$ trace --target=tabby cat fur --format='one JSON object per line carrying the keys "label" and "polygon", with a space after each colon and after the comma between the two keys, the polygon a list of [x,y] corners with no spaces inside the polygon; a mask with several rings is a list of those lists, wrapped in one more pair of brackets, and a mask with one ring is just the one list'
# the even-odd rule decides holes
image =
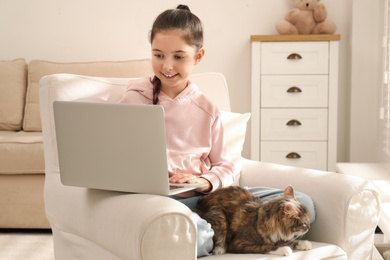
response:
{"label": "tabby cat fur", "polygon": [[213,254],[236,253],[259,253],[281,255],[287,256],[292,254],[292,250],[311,250],[311,243],[308,241],[297,241],[296,239],[308,232],[310,226],[309,222],[310,214],[307,208],[296,200],[293,189],[290,185],[285,190],[283,196],[264,202],[245,189],[240,187],[231,186],[231,187],[222,188],[202,198],[198,203],[196,211],[201,217],[210,223],[214,231],[214,247]]}

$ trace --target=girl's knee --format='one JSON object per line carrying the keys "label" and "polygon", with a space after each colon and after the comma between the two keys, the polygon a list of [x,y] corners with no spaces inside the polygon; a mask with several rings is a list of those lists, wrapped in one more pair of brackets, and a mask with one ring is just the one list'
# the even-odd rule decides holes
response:
{"label": "girl's knee", "polygon": [[214,232],[210,224],[205,220],[200,217],[197,213],[193,212],[194,216],[196,220],[198,236],[197,234],[197,255],[198,257],[207,256],[209,255],[213,248],[213,240]]}

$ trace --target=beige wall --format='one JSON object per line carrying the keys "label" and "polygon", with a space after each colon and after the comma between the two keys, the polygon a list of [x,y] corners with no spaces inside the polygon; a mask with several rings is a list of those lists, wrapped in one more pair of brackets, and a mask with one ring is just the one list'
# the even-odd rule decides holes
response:
{"label": "beige wall", "polygon": [[383,51],[382,47],[383,27],[384,5],[384,0],[375,1],[367,0],[353,2],[352,42],[351,75],[351,98],[350,137],[350,154],[349,161],[354,162],[389,162],[390,158],[383,151],[383,130],[384,121],[379,119],[379,112],[381,96],[382,72]]}
{"label": "beige wall", "polygon": [[[122,60],[144,58],[150,57],[150,49],[147,36],[154,18],[163,10],[175,7],[179,2],[170,0],[161,1],[157,0],[135,1],[123,0],[110,1],[106,0],[33,0],[0,0],[0,61],[22,57],[29,61],[35,59],[41,59],[64,62],[73,61]],[[229,84],[233,112],[250,112],[250,45],[249,38],[251,34],[276,34],[274,26],[290,8],[290,0],[271,1],[267,0],[188,0],[180,2],[189,5],[193,12],[197,14],[204,23],[206,56],[201,64],[196,68],[196,72],[215,71],[224,73]],[[338,153],[339,161],[346,161],[349,156],[350,61],[352,6],[352,0],[322,0],[328,9],[328,17],[338,25],[337,33],[342,35],[340,49],[339,134]],[[244,155],[249,158],[249,140],[247,140]]]}

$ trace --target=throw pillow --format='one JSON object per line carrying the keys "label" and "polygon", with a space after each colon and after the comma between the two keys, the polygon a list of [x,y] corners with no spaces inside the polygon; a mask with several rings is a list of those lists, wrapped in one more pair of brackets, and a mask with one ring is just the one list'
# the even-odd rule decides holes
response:
{"label": "throw pillow", "polygon": [[246,135],[247,123],[250,118],[251,114],[249,113],[242,114],[224,111],[221,111],[221,117],[222,123],[224,127],[224,135],[226,144],[226,148],[229,155],[235,167],[235,180],[233,185],[238,185],[239,178],[242,167],[241,162],[241,154]]}
{"label": "throw pillow", "polygon": [[27,76],[26,68],[26,64],[24,59],[19,59],[12,61],[0,61],[0,126],[0,130],[16,131],[21,130],[22,126],[24,109],[26,89],[26,74]]}

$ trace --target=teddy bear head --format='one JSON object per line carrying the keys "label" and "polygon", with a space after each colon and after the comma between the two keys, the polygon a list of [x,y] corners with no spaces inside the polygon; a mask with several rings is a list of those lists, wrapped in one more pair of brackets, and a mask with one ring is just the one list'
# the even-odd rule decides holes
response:
{"label": "teddy bear head", "polygon": [[292,4],[293,4],[294,8],[296,8],[300,10],[313,11],[317,4],[320,0],[291,0]]}

